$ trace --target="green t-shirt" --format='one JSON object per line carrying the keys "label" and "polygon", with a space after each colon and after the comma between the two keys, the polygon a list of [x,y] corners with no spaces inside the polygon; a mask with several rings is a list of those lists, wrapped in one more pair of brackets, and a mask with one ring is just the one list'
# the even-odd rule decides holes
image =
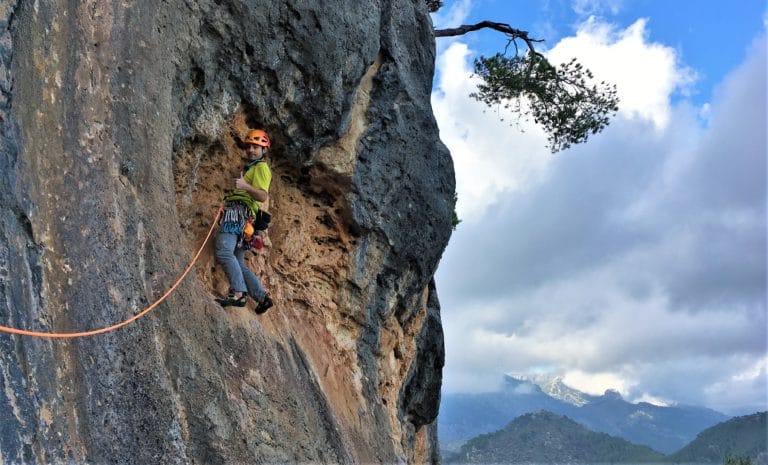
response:
{"label": "green t-shirt", "polygon": [[245,181],[255,188],[263,190],[268,193],[272,177],[272,175],[270,168],[266,162],[259,162],[249,168],[246,172],[244,176]]}
{"label": "green t-shirt", "polygon": [[[258,162],[250,167],[243,176],[244,180],[253,187],[268,192],[272,177],[271,170],[266,162]],[[226,201],[239,200],[246,204],[252,211],[255,214],[260,208],[261,203],[254,199],[246,190],[240,189],[234,189],[225,199]]]}

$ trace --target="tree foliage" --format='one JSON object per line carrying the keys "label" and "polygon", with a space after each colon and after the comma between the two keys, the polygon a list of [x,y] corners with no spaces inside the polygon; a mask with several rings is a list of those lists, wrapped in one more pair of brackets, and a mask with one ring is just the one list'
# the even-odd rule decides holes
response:
{"label": "tree foliage", "polygon": [[727,456],[722,464],[727,465],[753,465],[752,459],[745,457]]}
{"label": "tree foliage", "polygon": [[540,54],[530,52],[523,55],[506,56],[500,53],[490,57],[481,57],[475,60],[475,74],[483,80],[478,86],[478,91],[470,96],[490,106],[500,105],[513,110],[526,117],[530,117],[547,132],[550,150],[556,152],[586,141],[590,135],[601,132],[610,122],[610,115],[618,110],[618,99],[615,87],[602,82],[598,84],[590,84],[593,74],[574,59],[556,68]]}
{"label": "tree foliage", "polygon": [[438,11],[442,6],[442,0],[425,0],[428,10],[431,13]]}
{"label": "tree foliage", "polygon": [[[554,153],[587,140],[589,136],[601,132],[609,123],[611,118],[618,110],[618,98],[616,87],[603,81],[595,85],[593,74],[574,59],[557,67],[551,64],[544,55],[536,51],[535,44],[543,40],[530,38],[528,32],[513,28],[507,24],[488,21],[484,21],[473,25],[464,25],[457,28],[435,30],[435,37],[457,36],[484,28],[489,28],[502,32],[508,40],[504,51],[491,57],[482,56],[476,59],[474,65],[475,75],[482,79],[477,91],[470,96],[492,107],[501,105],[516,112],[523,118],[531,118],[546,131],[550,150]],[[521,42],[525,47],[521,51]]]}

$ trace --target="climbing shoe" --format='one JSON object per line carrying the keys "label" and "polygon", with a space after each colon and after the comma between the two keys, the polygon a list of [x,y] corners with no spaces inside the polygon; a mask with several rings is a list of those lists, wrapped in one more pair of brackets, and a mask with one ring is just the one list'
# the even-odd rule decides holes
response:
{"label": "climbing shoe", "polygon": [[214,300],[223,307],[234,306],[240,307],[244,307],[246,304],[247,293],[242,293],[241,297],[237,297],[236,293],[230,292],[227,297],[223,298],[218,298]]}
{"label": "climbing shoe", "polygon": [[265,313],[267,310],[273,306],[273,302],[269,296],[270,295],[265,295],[264,297],[257,305],[254,309],[255,313],[260,315],[261,314]]}

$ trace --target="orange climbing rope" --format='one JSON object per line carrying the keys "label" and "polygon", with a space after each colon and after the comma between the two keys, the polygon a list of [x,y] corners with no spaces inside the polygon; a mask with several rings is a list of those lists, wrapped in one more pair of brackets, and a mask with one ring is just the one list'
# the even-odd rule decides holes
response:
{"label": "orange climbing rope", "polygon": [[95,335],[112,331],[129,324],[147,314],[174,292],[190,271],[202,252],[206,244],[210,238],[217,223],[218,218],[223,210],[219,208],[215,216],[205,239],[197,252],[183,273],[165,294],[141,312],[130,318],[114,325],[98,329],[82,332],[61,333],[28,331],[10,327],[0,326],[0,332],[43,338],[75,338]]}

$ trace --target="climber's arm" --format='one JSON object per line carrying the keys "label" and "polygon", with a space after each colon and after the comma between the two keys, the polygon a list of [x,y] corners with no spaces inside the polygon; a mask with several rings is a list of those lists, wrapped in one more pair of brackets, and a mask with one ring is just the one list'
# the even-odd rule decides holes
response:
{"label": "climber's arm", "polygon": [[269,198],[268,194],[265,190],[253,187],[253,186],[243,179],[243,177],[239,177],[235,182],[236,188],[242,189],[247,191],[254,199],[260,202],[267,202]]}

